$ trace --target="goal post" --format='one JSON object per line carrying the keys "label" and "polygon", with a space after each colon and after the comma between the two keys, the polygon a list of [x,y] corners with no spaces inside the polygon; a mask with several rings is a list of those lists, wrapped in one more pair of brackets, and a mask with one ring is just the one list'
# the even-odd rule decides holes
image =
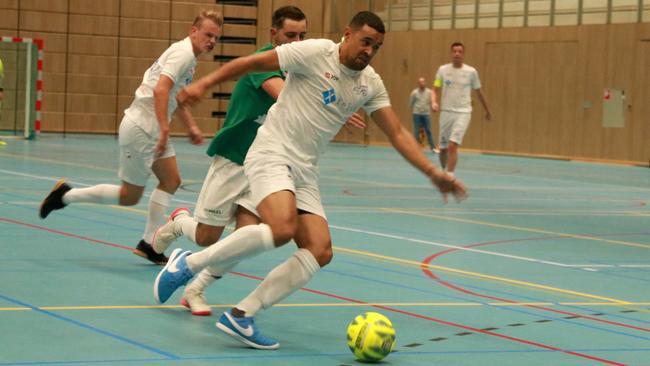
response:
{"label": "goal post", "polygon": [[0,75],[0,85],[3,90],[3,98],[0,102],[0,138],[19,138],[32,139],[40,132],[41,124],[42,79],[43,59],[43,40],[34,38],[10,37],[1,37],[0,48],[0,59],[3,65]]}

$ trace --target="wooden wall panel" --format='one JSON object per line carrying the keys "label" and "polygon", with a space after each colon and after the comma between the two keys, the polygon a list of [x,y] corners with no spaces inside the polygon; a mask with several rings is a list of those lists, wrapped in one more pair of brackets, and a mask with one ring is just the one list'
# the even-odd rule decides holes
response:
{"label": "wooden wall panel", "polygon": [[632,89],[628,96],[629,100],[629,108],[632,115],[631,122],[632,137],[630,145],[632,160],[646,162],[650,163],[650,103],[647,102],[650,100],[650,36],[644,40],[637,41],[635,45],[637,53],[635,69],[637,72],[635,76]]}
{"label": "wooden wall panel", "polygon": [[49,0],[45,1],[39,0],[19,0],[21,10],[33,10],[51,13],[54,12],[66,12],[68,9],[67,4],[67,0]]}
{"label": "wooden wall panel", "polygon": [[[153,20],[130,18],[120,18],[120,36],[125,37],[141,38],[159,40],[163,39],[166,40],[170,38],[170,23],[167,21],[158,20],[158,19]],[[184,37],[178,37],[179,39]]]}
{"label": "wooden wall panel", "polygon": [[63,13],[52,13],[36,11],[23,11],[21,10],[19,14],[19,22],[21,30],[27,30],[43,32],[56,32],[65,33],[67,30],[67,14]]}
{"label": "wooden wall panel", "polygon": [[70,0],[70,12],[74,14],[99,15],[118,17],[119,16],[120,8],[119,9],[120,0],[104,0],[100,1],[94,0]]}
{"label": "wooden wall panel", "polygon": [[101,35],[104,36],[117,36],[118,34],[119,23],[116,17],[105,16],[87,15],[71,14],[69,18],[69,32],[76,34]]}
{"label": "wooden wall panel", "polygon": [[0,16],[0,29],[17,29],[18,25],[18,10],[6,9],[0,8],[2,12],[2,16]]}
{"label": "wooden wall panel", "polygon": [[170,19],[171,11],[171,3],[167,0],[129,0],[121,2],[120,16],[124,18],[130,18],[154,20],[162,20],[167,21]]}
{"label": "wooden wall panel", "polygon": [[[530,28],[396,32],[387,33],[383,48],[372,64],[382,77],[392,98],[392,103],[405,127],[411,129],[410,112],[404,105],[407,93],[414,87],[416,78],[421,75],[430,80],[438,66],[449,61],[449,45],[457,39],[466,44],[466,63],[476,67],[483,83],[483,88],[493,113],[493,122],[485,122],[481,105],[475,98],[472,122],[463,144],[464,148],[502,152],[569,157],[640,161],[645,163],[650,156],[644,157],[639,136],[645,136],[645,128],[649,119],[647,111],[642,111],[631,103],[626,113],[626,126],[622,128],[606,128],[602,126],[602,98],[604,87],[622,88],[630,94],[628,101],[634,100],[633,94],[643,94],[643,87],[636,85],[640,68],[644,67],[639,60],[644,51],[638,44],[643,39],[650,39],[650,23],[635,24],[597,25],[576,27]],[[377,129],[370,127],[369,138],[370,143],[385,143],[385,139]],[[437,138],[437,123],[433,123]]]}

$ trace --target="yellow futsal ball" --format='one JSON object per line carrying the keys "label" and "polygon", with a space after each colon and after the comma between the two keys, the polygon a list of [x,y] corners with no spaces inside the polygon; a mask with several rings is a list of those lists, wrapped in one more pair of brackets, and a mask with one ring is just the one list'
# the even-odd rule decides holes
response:
{"label": "yellow futsal ball", "polygon": [[374,312],[367,312],[358,316],[348,325],[347,334],[348,346],[358,360],[368,362],[375,362],[380,360],[387,356],[393,348],[395,340],[396,334],[391,322],[388,318],[381,314]]}

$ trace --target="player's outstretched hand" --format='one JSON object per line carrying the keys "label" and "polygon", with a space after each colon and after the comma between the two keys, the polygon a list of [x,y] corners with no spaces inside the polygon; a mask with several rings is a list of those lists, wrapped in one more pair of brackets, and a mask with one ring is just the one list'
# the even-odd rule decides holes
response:
{"label": "player's outstretched hand", "polygon": [[361,129],[367,128],[364,120],[358,113],[353,113],[346,122],[346,127],[352,126]]}
{"label": "player's outstretched hand", "polygon": [[458,179],[444,172],[436,170],[430,177],[431,181],[438,189],[442,195],[444,203],[448,203],[448,195],[451,194],[457,202],[461,202],[461,201],[466,199],[468,195],[466,186]]}
{"label": "player's outstretched hand", "polygon": [[192,105],[200,101],[205,93],[206,89],[202,84],[194,83],[184,88],[178,93],[176,97],[177,101],[180,106]]}

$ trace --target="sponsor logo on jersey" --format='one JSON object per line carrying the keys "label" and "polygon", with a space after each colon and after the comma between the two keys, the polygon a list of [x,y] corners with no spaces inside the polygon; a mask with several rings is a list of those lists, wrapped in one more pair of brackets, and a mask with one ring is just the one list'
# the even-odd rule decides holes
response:
{"label": "sponsor logo on jersey", "polygon": [[338,77],[335,75],[329,72],[325,72],[325,77],[328,79],[330,79],[334,81],[339,81],[339,77]]}
{"label": "sponsor logo on jersey", "polygon": [[360,86],[355,86],[353,89],[353,91],[357,94],[364,96],[364,97],[368,95],[368,86],[366,85],[358,85]]}
{"label": "sponsor logo on jersey", "polygon": [[336,101],[336,96],[335,91],[334,89],[330,89],[322,92],[323,98],[323,102],[326,106],[327,105]]}

